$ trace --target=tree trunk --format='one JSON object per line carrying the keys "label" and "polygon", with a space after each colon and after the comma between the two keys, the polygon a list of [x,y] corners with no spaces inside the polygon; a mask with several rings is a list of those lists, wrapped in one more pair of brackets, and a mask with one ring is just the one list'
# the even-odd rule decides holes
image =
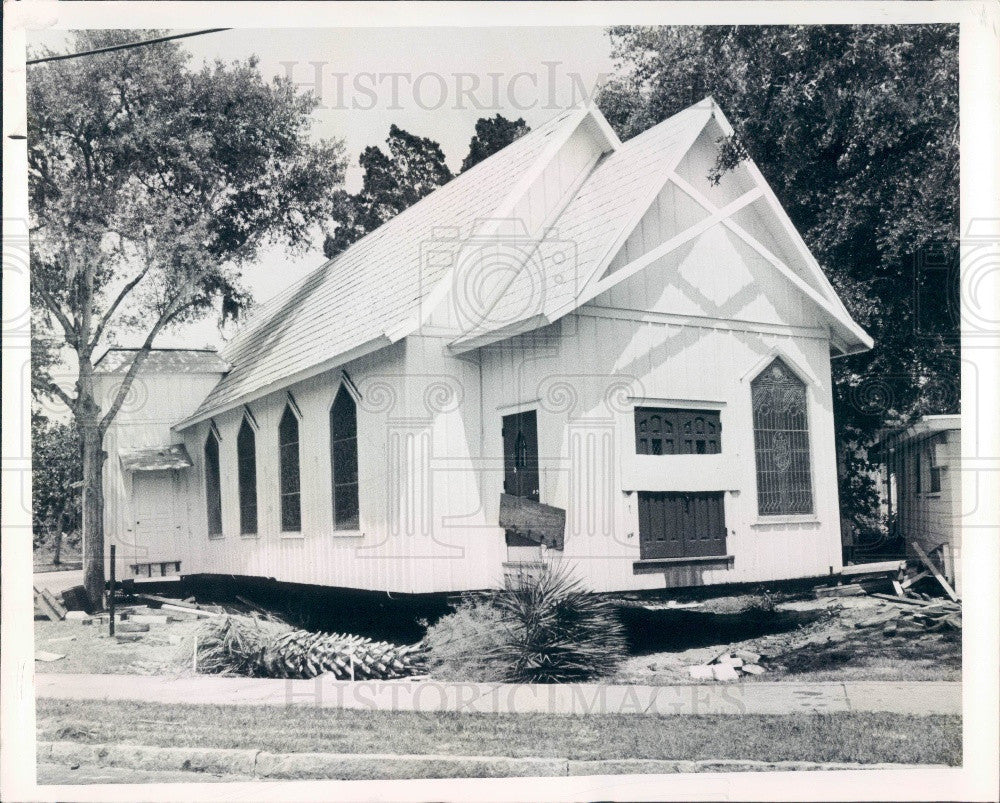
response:
{"label": "tree trunk", "polygon": [[53,565],[58,567],[61,563],[61,547],[63,535],[61,527],[56,527],[52,536],[54,540],[53,551]]}
{"label": "tree trunk", "polygon": [[105,581],[103,512],[104,508],[102,474],[102,468],[105,457],[103,449],[103,435],[96,423],[90,423],[82,428],[83,453],[83,483],[82,490],[84,587],[95,609],[100,611],[104,606]]}

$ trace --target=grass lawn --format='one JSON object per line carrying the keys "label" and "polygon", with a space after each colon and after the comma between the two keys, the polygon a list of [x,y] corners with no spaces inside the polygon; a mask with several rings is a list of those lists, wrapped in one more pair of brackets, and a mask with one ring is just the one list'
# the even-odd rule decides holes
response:
{"label": "grass lawn", "polygon": [[71,740],[89,743],[128,743],[141,745],[234,748],[254,747],[269,752],[386,753],[556,757],[584,760],[630,758],[697,760],[701,759],[790,760],[868,763],[961,764],[961,718],[957,716],[917,716],[865,713],[721,716],[670,716],[661,718],[614,715],[563,716],[542,714],[520,715],[357,711],[294,707],[287,708],[201,705],[179,706],[134,702],[38,700],[38,740]]}
{"label": "grass lawn", "polygon": [[53,564],[54,552],[54,545],[49,541],[35,547],[33,551],[33,571],[40,572],[80,569],[82,567],[81,546],[79,540],[74,544],[68,543],[67,539],[64,539],[60,553],[60,564]]}

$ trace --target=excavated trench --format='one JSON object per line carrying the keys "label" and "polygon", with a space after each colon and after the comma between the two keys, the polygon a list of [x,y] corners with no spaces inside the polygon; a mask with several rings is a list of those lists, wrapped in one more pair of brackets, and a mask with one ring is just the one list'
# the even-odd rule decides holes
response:
{"label": "excavated trench", "polygon": [[738,642],[774,634],[788,632],[817,621],[823,614],[819,611],[797,611],[751,607],[743,611],[728,613],[667,608],[652,609],[643,607],[622,606],[621,617],[626,627],[630,644],[630,652],[634,655],[679,651],[693,648]]}

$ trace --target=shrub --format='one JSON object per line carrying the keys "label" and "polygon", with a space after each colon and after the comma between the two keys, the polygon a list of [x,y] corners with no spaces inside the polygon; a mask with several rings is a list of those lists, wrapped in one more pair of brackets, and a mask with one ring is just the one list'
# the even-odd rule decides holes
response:
{"label": "shrub", "polygon": [[538,570],[515,575],[507,587],[464,599],[453,614],[444,617],[428,630],[426,641],[429,650],[428,667],[432,674],[443,679],[460,679],[485,682],[497,681],[543,683],[556,683],[586,681],[613,673],[625,657],[626,649],[625,633],[614,606],[604,599],[583,590],[581,583],[566,570],[547,564]]}
{"label": "shrub", "polygon": [[434,678],[449,681],[500,682],[505,679],[503,668],[495,653],[503,645],[505,625],[499,612],[487,598],[468,594],[458,605],[453,612],[444,616],[428,628],[424,641],[427,648],[427,668]]}

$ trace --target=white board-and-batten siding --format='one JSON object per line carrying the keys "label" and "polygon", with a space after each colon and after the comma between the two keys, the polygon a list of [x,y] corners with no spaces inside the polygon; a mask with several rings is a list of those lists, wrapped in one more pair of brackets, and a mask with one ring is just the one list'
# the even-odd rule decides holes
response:
{"label": "white board-and-batten siding", "polygon": [[[345,367],[363,395],[358,410],[361,526],[358,533],[337,533],[332,526],[329,453],[329,409],[342,376],[339,368],[248,404],[258,424],[258,497],[260,528],[256,538],[239,536],[235,442],[242,408],[213,418],[222,438],[223,538],[208,539],[201,474],[189,571],[271,577],[286,581],[414,593],[482,588],[500,581],[503,562],[520,554],[506,548],[497,520],[503,475],[502,416],[525,409],[537,410],[542,502],[568,509],[566,544],[562,555],[593,590],[619,590],[708,583],[761,581],[828,574],[841,566],[828,342],[819,331],[788,323],[773,312],[757,323],[700,316],[681,319],[651,311],[638,315],[602,297],[558,323],[458,357],[449,355],[445,337],[417,336]],[[781,521],[757,515],[750,380],[779,354],[807,384],[815,514]],[[734,556],[732,568],[678,568],[665,573],[634,574],[633,562],[639,559],[637,491],[724,491],[728,553]],[[634,407],[659,405],[718,408],[723,428],[721,455],[635,455]],[[302,533],[281,534],[278,521],[277,427],[290,391],[301,411]],[[188,432],[187,446],[201,473],[207,423]]]}

